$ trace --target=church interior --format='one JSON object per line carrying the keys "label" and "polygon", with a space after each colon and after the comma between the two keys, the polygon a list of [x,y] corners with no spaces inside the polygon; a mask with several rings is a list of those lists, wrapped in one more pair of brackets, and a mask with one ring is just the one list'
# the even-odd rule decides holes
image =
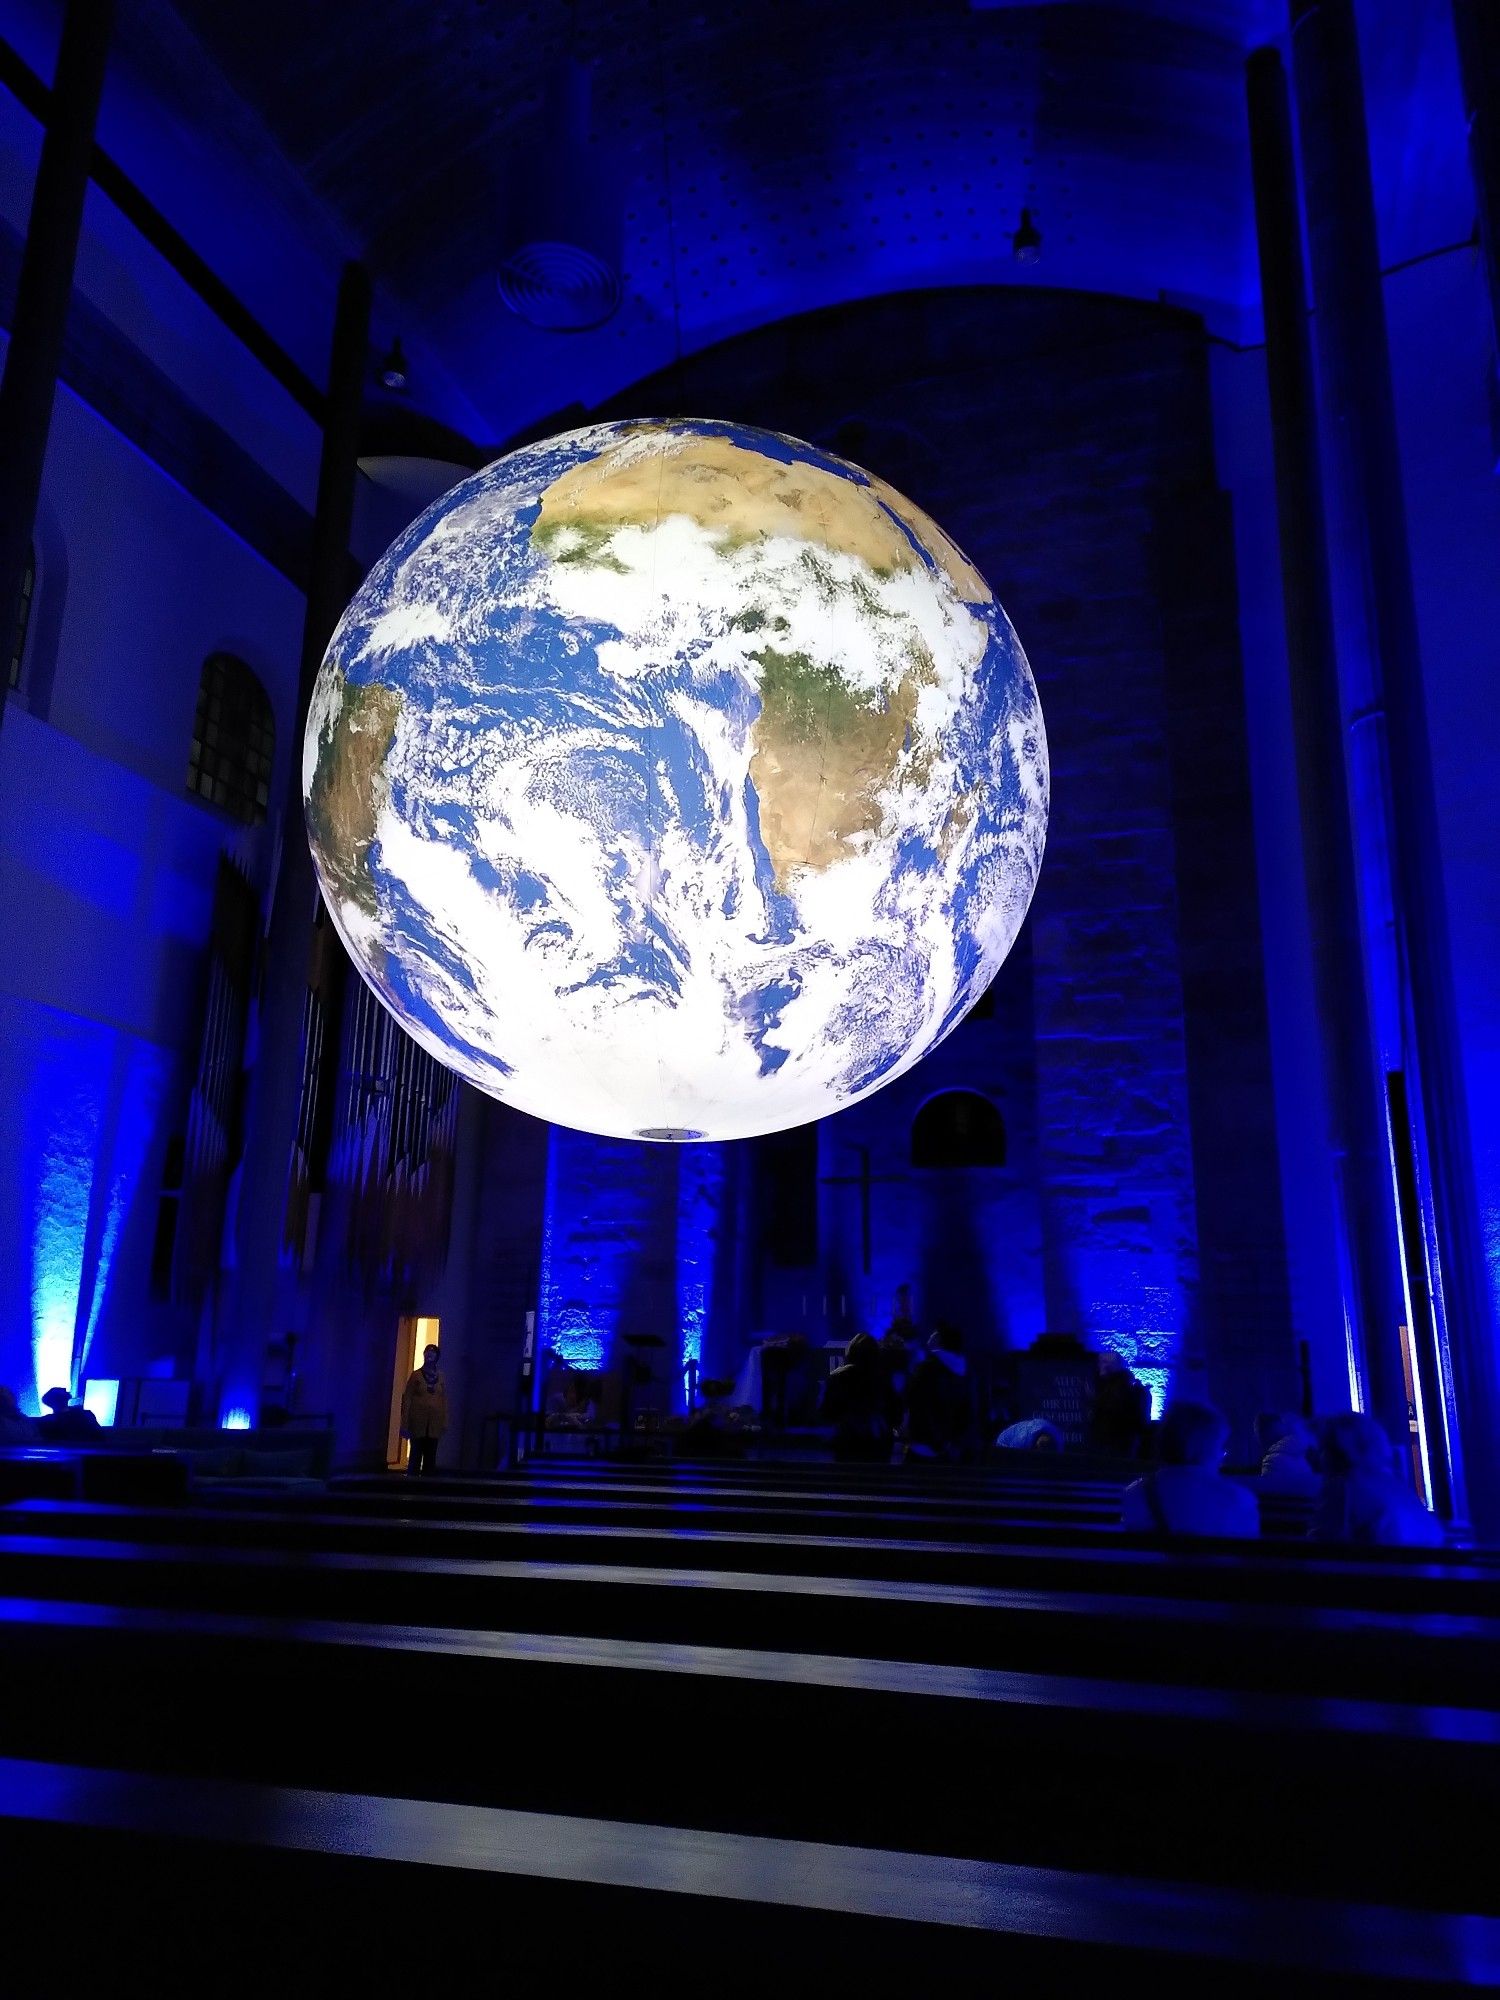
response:
{"label": "church interior", "polygon": [[1496,0],[322,0],[0,0],[0,1609],[0,1991],[353,1992],[370,1979],[498,1977],[568,1992],[601,1977],[684,1990],[937,1989],[1379,1992],[1500,1986],[1500,1183],[1500,15]]}

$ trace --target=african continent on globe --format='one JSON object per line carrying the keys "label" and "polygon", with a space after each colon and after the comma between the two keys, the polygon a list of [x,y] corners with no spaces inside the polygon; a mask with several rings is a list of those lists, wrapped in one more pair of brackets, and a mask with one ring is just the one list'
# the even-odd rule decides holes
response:
{"label": "african continent on globe", "polygon": [[527,1112],[600,1134],[651,1139],[732,1139],[789,1127],[848,1106],[909,1069],[962,1018],[1009,952],[1036,883],[1048,818],[1048,760],[1039,700],[1019,641],[983,578],[932,520],[882,481],[804,442],[726,422],[602,423],[514,452],[456,486],[407,529],[369,574],[339,624],[315,684],[303,752],[309,834],[324,897],[357,967],[416,1040],[465,1079]]}

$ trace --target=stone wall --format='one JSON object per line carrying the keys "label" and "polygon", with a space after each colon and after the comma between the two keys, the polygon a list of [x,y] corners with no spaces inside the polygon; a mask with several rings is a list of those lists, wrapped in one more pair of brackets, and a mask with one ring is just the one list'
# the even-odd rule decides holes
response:
{"label": "stone wall", "polygon": [[[895,1282],[913,1281],[924,1317],[956,1317],[978,1344],[1023,1345],[1045,1329],[1112,1343],[1145,1368],[1221,1398],[1242,1416],[1294,1390],[1251,830],[1229,521],[1214,482],[1204,337],[1196,318],[1175,310],[1076,294],[978,289],[880,299],[767,329],[688,360],[596,414],[716,413],[828,444],[904,489],[950,530],[990,578],[1020,633],[1040,685],[1053,759],[1050,845],[1033,911],[985,1017],[968,1021],[912,1075],[822,1127],[818,1156],[819,1261],[772,1287],[783,1318],[798,1307],[814,1340],[882,1324]],[[644,1169],[572,1135],[559,1144],[568,1199],[549,1201],[553,1270],[577,1269],[635,1245],[637,1275],[664,1317],[677,1310],[679,1186],[648,1147]],[[724,1301],[711,1337],[715,1369],[727,1372],[750,1325],[746,1300],[722,1276],[755,1175],[747,1154],[737,1174],[695,1175],[696,1283]],[[934,1089],[980,1089],[1000,1107],[1010,1141],[1004,1168],[912,1170],[910,1120]],[[869,1148],[872,1256],[863,1268],[862,1149]],[[718,1276],[703,1276],[703,1226],[712,1210]]]}

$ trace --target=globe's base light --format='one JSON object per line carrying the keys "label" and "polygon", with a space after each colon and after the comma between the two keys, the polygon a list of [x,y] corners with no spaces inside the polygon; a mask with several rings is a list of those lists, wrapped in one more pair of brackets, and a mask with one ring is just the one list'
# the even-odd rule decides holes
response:
{"label": "globe's base light", "polygon": [[522,449],[443,494],[374,567],[341,621],[316,682],[303,753],[309,833],[327,906],[360,971],[418,1042],[474,1084],[528,1112],[599,1134],[669,1143],[748,1137],[801,1124],[852,1104],[908,1069],[958,1022],[1003,962],[1023,919],[1040,866],[1048,803],[1047,745],[1035,687],[1016,636],[980,573],[927,516],[884,483],[809,444],[728,423],[604,424]]}

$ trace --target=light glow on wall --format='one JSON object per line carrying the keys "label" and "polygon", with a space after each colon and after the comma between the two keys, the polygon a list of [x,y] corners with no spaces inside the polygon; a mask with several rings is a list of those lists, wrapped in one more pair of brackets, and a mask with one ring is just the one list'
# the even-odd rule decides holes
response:
{"label": "light glow on wall", "polygon": [[1165,1367],[1141,1366],[1133,1370],[1136,1377],[1149,1391],[1151,1402],[1151,1419],[1159,1422],[1165,1411],[1170,1373]]}
{"label": "light glow on wall", "polygon": [[14,1037],[6,1052],[16,1065],[19,1098],[18,1149],[0,1161],[0,1205],[13,1219],[24,1251],[4,1309],[24,1314],[29,1347],[21,1403],[39,1413],[41,1395],[56,1385],[75,1392],[104,1315],[123,1230],[140,1184],[172,1058],[166,1050],[108,1026],[33,1006],[7,1029]]}
{"label": "light glow on wall", "polygon": [[39,1414],[43,1392],[56,1385],[74,1388],[74,1346],[108,1055],[106,1031],[68,1022],[54,1043],[40,1049],[31,1092],[31,1326],[32,1380],[23,1399]]}
{"label": "light glow on wall", "polygon": [[221,1420],[221,1428],[230,1431],[249,1431],[253,1426],[252,1412],[248,1409],[243,1407],[235,1407],[224,1411]]}
{"label": "light glow on wall", "polygon": [[[601,1316],[603,1307],[588,1299],[577,1279],[585,1274],[573,1272],[565,1240],[566,1222],[559,1209],[562,1192],[571,1179],[572,1156],[590,1144],[584,1136],[556,1127],[549,1133],[538,1309],[538,1348],[573,1368],[590,1372],[606,1366],[607,1335],[613,1328]],[[541,1363],[543,1386],[547,1363]]]}

